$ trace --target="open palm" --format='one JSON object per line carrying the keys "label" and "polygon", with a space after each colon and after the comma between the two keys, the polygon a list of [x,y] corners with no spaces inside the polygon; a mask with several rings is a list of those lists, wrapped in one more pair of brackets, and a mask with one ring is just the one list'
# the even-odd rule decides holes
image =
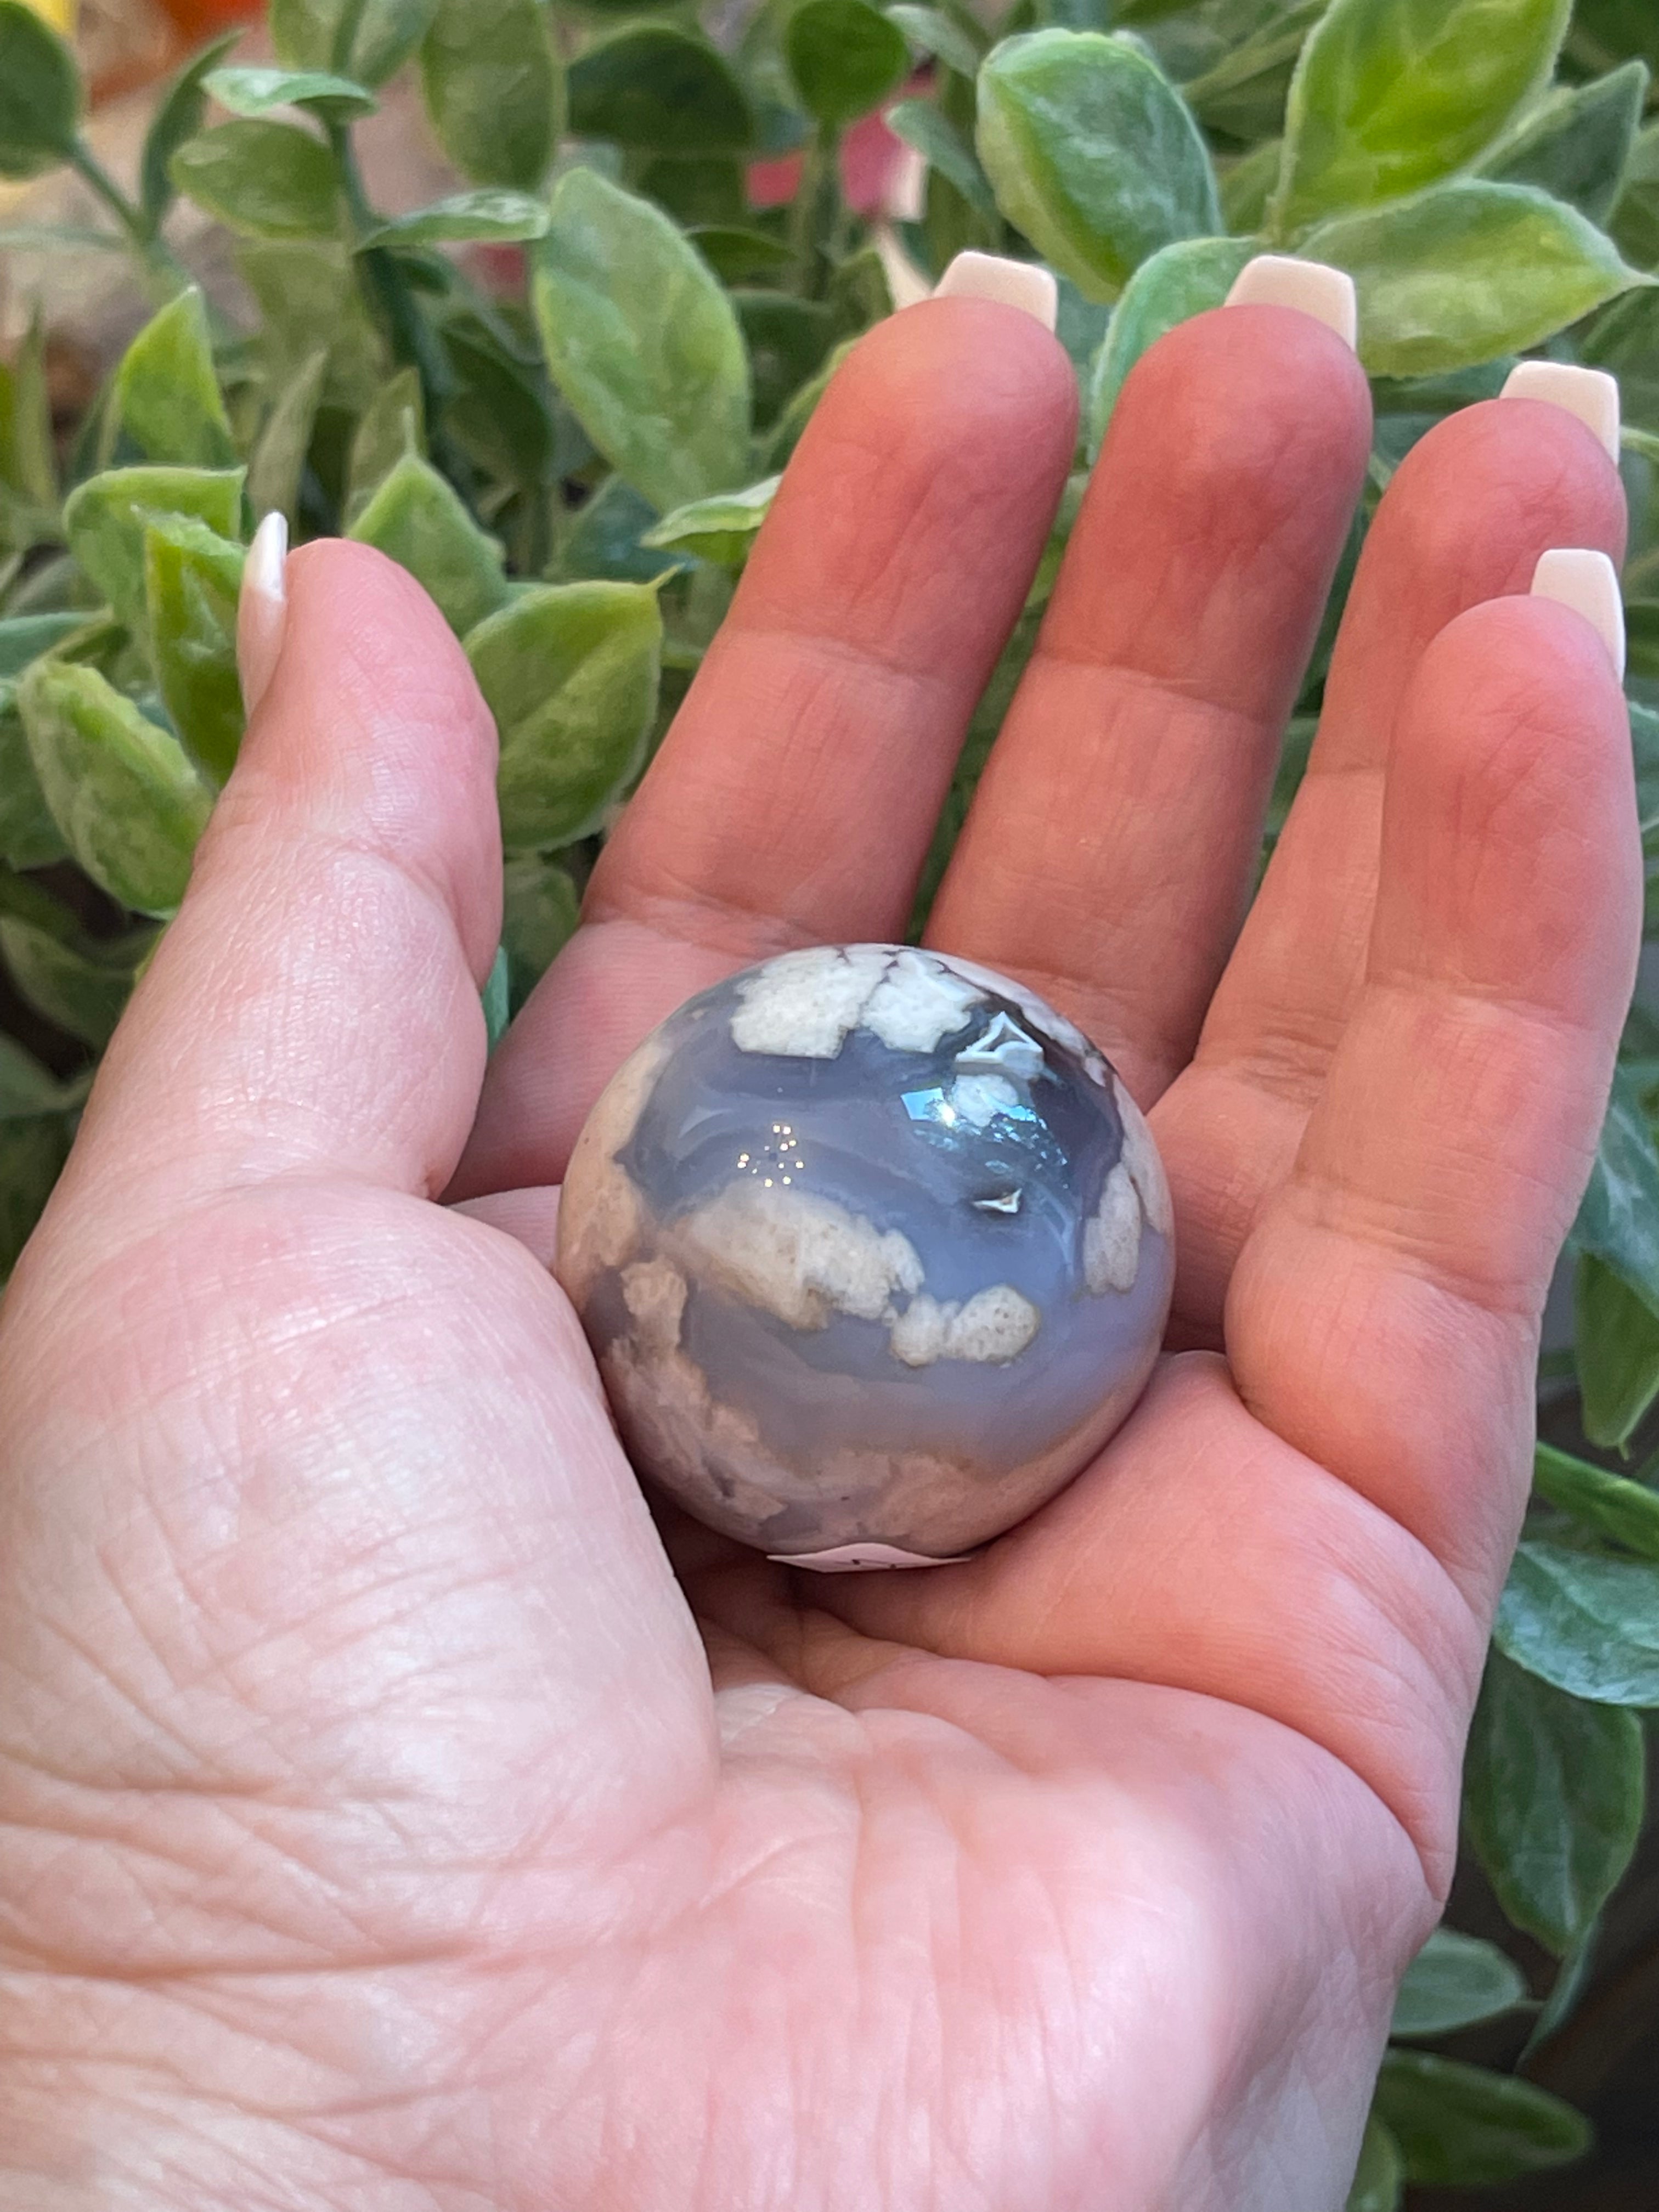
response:
{"label": "open palm", "polygon": [[288,641],[175,922],[111,1048],[64,1182],[13,1283],[0,1350],[0,2208],[240,2207],[483,2212],[1329,2212],[1345,2191],[1396,1976],[1434,1918],[1450,1868],[1462,1737],[1525,1489],[1537,1322],[1552,1261],[1586,1174],[1632,966],[1640,885],[1622,702],[1605,652],[1581,617],[1522,593],[1547,547],[1620,547],[1619,482],[1592,434],[1559,407],[1506,399],[1452,417],[1399,471],[1367,539],[1308,781],[1241,935],[1267,784],[1366,465],[1366,386],[1340,341],[1289,308],[1224,308],[1164,339],[1127,386],[1027,673],[933,912],[934,941],[1029,980],[1095,1036],[1152,1115],[1175,1189],[1182,1264],[1171,1351],[1129,1425],[1069,1492],[969,1565],[887,1577],[797,1577],[645,1503],[614,1438],[578,1327],[546,1270],[557,1176],[587,1104],[645,1030],[695,988],[787,945],[896,935],[969,714],[1026,593],[1073,448],[1072,374],[1054,341],[1013,309],[959,298],[905,312],[862,342],[812,421],[719,639],[592,883],[582,926],[489,1066],[477,999],[500,919],[491,732],[458,649],[409,579],[362,548],[314,546],[289,563]]}

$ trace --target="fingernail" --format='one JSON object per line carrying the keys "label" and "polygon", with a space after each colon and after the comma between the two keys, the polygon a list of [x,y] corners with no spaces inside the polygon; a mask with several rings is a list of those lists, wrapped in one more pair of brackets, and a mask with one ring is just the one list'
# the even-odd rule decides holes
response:
{"label": "fingernail", "polygon": [[1620,586],[1613,563],[1607,553],[1593,549],[1555,549],[1544,552],[1537,563],[1530,588],[1532,595],[1556,601],[1578,612],[1594,627],[1606,647],[1617,674],[1622,680],[1626,664],[1626,632]]}
{"label": "fingernail", "polygon": [[283,569],[289,544],[286,517],[278,510],[266,514],[256,531],[245,558],[237,616],[237,659],[246,716],[251,719],[271,679],[282,648],[287,610]]}
{"label": "fingernail", "polygon": [[1335,332],[1352,349],[1357,345],[1357,296],[1352,278],[1345,271],[1328,264],[1289,256],[1268,254],[1255,257],[1244,266],[1228,293],[1225,305],[1282,305],[1308,313]]}
{"label": "fingernail", "polygon": [[1030,315],[1051,333],[1055,330],[1057,317],[1057,283],[1053,273],[1038,264],[969,250],[957,253],[934,286],[933,297],[979,297],[1009,305]]}
{"label": "fingernail", "polygon": [[1500,397],[1536,399],[1558,405],[1581,421],[1595,434],[1616,465],[1620,448],[1620,395],[1617,379],[1607,372],[1569,363],[1538,360],[1519,362],[1504,382]]}
{"label": "fingernail", "polygon": [[767,1554],[773,1562],[821,1572],[844,1572],[884,1569],[912,1569],[962,1563],[975,1555],[971,1553],[940,1557],[921,1555],[878,1541],[863,1541],[805,1554]]}

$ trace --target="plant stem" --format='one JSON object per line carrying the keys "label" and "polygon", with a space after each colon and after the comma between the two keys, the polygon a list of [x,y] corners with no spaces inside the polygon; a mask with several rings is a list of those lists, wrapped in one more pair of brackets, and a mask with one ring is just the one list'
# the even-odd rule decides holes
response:
{"label": "plant stem", "polygon": [[799,186],[790,210],[788,241],[795,260],[795,288],[804,297],[815,297],[818,289],[818,262],[817,242],[819,208],[828,181],[835,176],[839,139],[832,125],[820,125],[805,150]]}
{"label": "plant stem", "polygon": [[129,198],[100,163],[83,138],[76,137],[68,156],[70,164],[116,216],[142,264],[149,289],[161,305],[191,278],[161,237],[155,224],[143,210]]}
{"label": "plant stem", "polygon": [[369,307],[386,329],[396,360],[416,368],[421,383],[423,407],[429,424],[450,387],[450,376],[434,336],[392,253],[383,248],[362,246],[360,240],[376,227],[378,218],[367,197],[348,125],[333,118],[325,125],[340,173],[355,244],[354,252]]}

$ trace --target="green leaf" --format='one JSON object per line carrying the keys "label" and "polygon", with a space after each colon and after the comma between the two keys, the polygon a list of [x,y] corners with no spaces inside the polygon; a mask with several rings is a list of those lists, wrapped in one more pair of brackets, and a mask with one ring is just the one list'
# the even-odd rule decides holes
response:
{"label": "green leaf", "polygon": [[579,916],[579,896],[568,868],[544,855],[532,853],[510,856],[504,865],[501,942],[508,957],[509,1011],[514,1015],[576,927]]}
{"label": "green leaf", "polygon": [[562,128],[563,86],[551,40],[549,9],[543,0],[441,0],[421,50],[422,82],[427,109],[440,143],[457,168],[477,184],[536,191],[543,185]]}
{"label": "green leaf", "polygon": [[370,321],[354,272],[353,258],[342,241],[330,240],[245,242],[236,254],[236,266],[255,296],[258,309],[255,355],[266,390],[283,392],[305,369],[319,343],[329,347],[329,367],[321,404],[357,414],[380,392],[391,373],[380,337]]}
{"label": "green leaf", "polygon": [[1442,1927],[1435,1929],[1406,1973],[1395,2006],[1389,2033],[1395,2038],[1436,2037],[1506,2012],[1527,1998],[1527,1984],[1518,1967],[1496,1945]]}
{"label": "green leaf", "polygon": [[267,120],[237,120],[209,129],[182,144],[172,156],[168,173],[179,189],[231,228],[245,235],[265,239],[323,237],[337,233],[341,221],[340,181],[331,149],[302,129]]}
{"label": "green leaf", "polygon": [[0,917],[0,951],[20,992],[35,1009],[67,1034],[100,1051],[106,1045],[129,997],[137,960],[153,942],[153,931],[112,942],[76,945],[14,917]]}
{"label": "green leaf", "polygon": [[27,178],[65,160],[74,147],[81,114],[82,95],[78,70],[69,46],[29,8],[17,0],[0,0],[0,177]]}
{"label": "green leaf", "polygon": [[1282,125],[1290,80],[1309,32],[1324,11],[1327,0],[1298,0],[1298,4],[1273,10],[1262,23],[1196,76],[1183,78],[1182,96],[1208,128],[1246,143],[1278,131]]}
{"label": "green leaf", "polygon": [[697,558],[734,568],[741,567],[769,509],[781,477],[776,474],[736,493],[715,495],[678,508],[642,535],[640,542],[645,546],[685,552]]}
{"label": "green leaf", "polygon": [[72,1102],[70,1087],[61,1083],[13,1037],[0,1030],[0,1123],[23,1121],[67,1112]]}
{"label": "green leaf", "polygon": [[560,567],[562,575],[573,580],[594,579],[652,584],[666,572],[690,563],[642,546],[642,536],[656,521],[656,510],[621,477],[612,474],[580,509],[563,547]]}
{"label": "green leaf", "polygon": [[508,1026],[510,1016],[508,957],[504,945],[499,944],[481,995],[486,1026],[487,1049],[492,1052]]}
{"label": "green leaf", "polygon": [[359,239],[360,248],[387,244],[410,245],[450,242],[519,242],[542,237],[548,228],[548,210],[543,202],[526,193],[500,188],[465,192],[381,223]]}
{"label": "green leaf", "polygon": [[1534,1492],[1551,1504],[1642,1557],[1659,1561],[1659,1492],[1593,1465],[1541,1442],[1534,1455]]}
{"label": "green leaf", "polygon": [[975,78],[985,48],[983,39],[970,32],[967,22],[933,7],[899,3],[886,9],[890,20],[898,26],[912,47],[934,57],[971,82]]}
{"label": "green leaf", "polygon": [[1540,103],[1481,161],[1481,172],[1499,179],[1534,185],[1570,204],[1593,222],[1604,224],[1619,198],[1634,145],[1648,91],[1649,74],[1644,63],[1633,61],[1585,86],[1558,88]]}
{"label": "green leaf", "polygon": [[143,635],[145,601],[143,533],[146,518],[160,513],[194,517],[225,538],[240,535],[244,474],[241,470],[212,471],[150,465],[108,471],[87,480],[71,495],[64,512],[70,545],[83,570],[127,628]]}
{"label": "green leaf", "polygon": [[1600,1704],[1659,1706],[1659,1568],[1649,1562],[1581,1552],[1543,1536],[1522,1540],[1499,1603],[1493,1634],[1498,1647],[1515,1662],[1569,1694]]}
{"label": "green leaf", "polygon": [[18,696],[33,766],[46,799],[73,854],[89,877],[119,903],[140,913],[165,917],[176,909],[187,884],[193,849],[210,810],[211,796],[175,737],[146,719],[94,668],[48,659],[36,662],[19,682]]}
{"label": "green leaf", "polygon": [[1086,402],[1087,452],[1091,461],[1099,451],[1109,417],[1128,372],[1157,339],[1180,323],[1224,301],[1231,285],[1255,250],[1252,241],[1222,237],[1178,240],[1151,257],[1135,271],[1117,305],[1091,370]]}
{"label": "green leaf", "polygon": [[199,523],[176,516],[152,520],[144,534],[148,635],[161,695],[180,739],[216,784],[222,785],[234,763],[243,732],[244,713],[236,660],[236,615],[245,550]]}
{"label": "green leaf", "polygon": [[760,231],[732,224],[712,223],[696,225],[688,230],[687,237],[720,280],[728,285],[755,277],[775,276],[795,258],[789,246],[783,240]]}
{"label": "green leaf", "polygon": [[280,394],[261,431],[250,461],[247,484],[248,500],[255,514],[261,517],[272,511],[282,511],[293,528],[297,525],[300,489],[328,368],[328,350],[321,346]]}
{"label": "green leaf", "polygon": [[1592,1253],[1581,1253],[1575,1277],[1575,1364],[1582,1396],[1581,1415],[1589,1442],[1603,1449],[1623,1449],[1659,1393],[1659,1316],[1622,1278]]}
{"label": "green leaf", "polygon": [[1627,259],[1638,267],[1651,270],[1659,261],[1659,121],[1648,125],[1637,137],[1626,170],[1611,228],[1612,235]]}
{"label": "green leaf", "polygon": [[345,516],[348,525],[354,521],[374,492],[406,455],[426,455],[423,404],[418,371],[412,367],[400,370],[382,386],[358,422],[350,449]]}
{"label": "green leaf", "polygon": [[801,299],[774,290],[737,291],[729,295],[742,330],[750,361],[754,422],[763,432],[775,419],[792,394],[818,369],[835,337],[833,315],[825,302]]}
{"label": "green leaf", "polygon": [[1143,260],[1176,239],[1214,234],[1222,228],[1214,175],[1202,137],[1188,110],[1139,44],[1123,37],[1052,30],[1006,39],[988,58],[979,78],[977,149],[1002,212],[1054,265],[1094,301],[1113,298]]}
{"label": "green leaf", "polygon": [[204,302],[198,286],[185,288],[146,324],[128,348],[115,374],[112,404],[119,423],[151,461],[210,469],[234,466],[237,456],[215,368]]}
{"label": "green leaf", "polygon": [[661,513],[749,478],[750,390],[744,341],[729,300],[693,248],[658,210],[582,167],[563,175],[552,195],[550,231],[533,250],[532,299],[550,373],[595,447]]}
{"label": "green leaf", "polygon": [[436,0],[272,0],[268,13],[268,27],[279,59],[293,70],[336,72],[363,86],[378,87],[416,52],[435,12]]}
{"label": "green leaf", "polygon": [[48,516],[58,507],[58,480],[46,366],[46,336],[44,325],[37,313],[21,341],[11,367],[0,361],[0,484],[9,488],[23,501]]}
{"label": "green leaf", "polygon": [[504,605],[508,594],[498,544],[478,527],[453,488],[426,460],[410,453],[399,461],[382,482],[349,529],[349,537],[374,545],[407,568],[424,587],[458,635],[463,635]]}
{"label": "green leaf", "polygon": [[241,34],[232,30],[193,56],[172,80],[156,107],[144,140],[140,165],[140,206],[151,224],[159,226],[176,195],[167,166],[178,148],[201,131],[206,107],[205,79]]}
{"label": "green leaf", "polygon": [[1494,141],[1514,114],[1547,82],[1571,9],[1571,0],[1334,0],[1303,47],[1287,100],[1284,161],[1273,215],[1281,234],[1334,211],[1364,208],[1410,194],[1469,165]]}
{"label": "green leaf", "polygon": [[787,19],[782,46],[790,74],[805,107],[821,125],[837,130],[878,106],[898,85],[908,71],[910,56],[900,26],[866,0],[802,0]]}
{"label": "green leaf", "polygon": [[1474,2185],[1499,2182],[1571,2161],[1589,2149],[1593,2136],[1588,2122],[1574,2108],[1525,2081],[1422,2052],[1392,2049],[1385,2056],[1377,2087],[1376,2110],[1402,2148],[1407,2179],[1414,2182]]}
{"label": "green leaf", "polygon": [[608,139],[627,147],[684,155],[747,149],[754,137],[754,118],[744,88],[724,58],[709,41],[671,22],[647,21],[629,27],[588,49],[570,66],[568,79],[570,128],[578,137]]}
{"label": "green leaf", "polygon": [[1659,1314],[1659,1154],[1644,1112],[1639,1084],[1626,1068],[1616,1070],[1589,1179],[1571,1233],[1576,1248],[1599,1259],[1656,1311]]}
{"label": "green leaf", "polygon": [[508,851],[545,850],[588,834],[641,765],[656,705],[661,647],[661,623],[655,593],[649,586],[607,581],[541,587],[522,596],[467,637],[466,651],[501,735],[499,793],[504,842]]}
{"label": "green leaf", "polygon": [[0,620],[0,680],[16,676],[41,654],[48,651],[85,624],[87,617],[81,611],[19,617]]}
{"label": "green leaf", "polygon": [[[0,861],[16,870],[43,867],[65,857],[68,848],[45,802],[28,753],[27,739],[15,702],[14,684],[0,681]],[[61,618],[47,617],[38,619],[49,622]],[[0,630],[13,627],[0,623]]]}
{"label": "green leaf", "polygon": [[275,109],[289,106],[318,109],[325,117],[354,118],[374,112],[378,105],[374,94],[349,78],[319,70],[296,70],[260,66],[235,66],[216,69],[205,80],[205,90],[234,114],[246,118],[263,118]]}
{"label": "green leaf", "polygon": [[970,144],[933,100],[914,98],[896,103],[887,112],[886,122],[898,137],[922,155],[928,165],[946,178],[977,212],[994,219],[997,206],[989,182]]}
{"label": "green leaf", "polygon": [[1394,2137],[1374,2112],[1368,2118],[1357,2172],[1346,2203],[1345,2212],[1397,2212],[1404,2192],[1404,2159]]}
{"label": "green leaf", "polygon": [[1502,353],[1526,350],[1628,288],[1648,281],[1627,267],[1602,234],[1571,209],[1529,187],[1468,180],[1441,187],[1412,201],[1368,214],[1338,218],[1310,234],[1299,250],[1307,256],[1346,269],[1354,276],[1359,297],[1359,355],[1372,374],[1409,377],[1468,367]]}
{"label": "green leaf", "polygon": [[[9,1275],[48,1199],[69,1152],[70,1124],[62,1113],[25,1119],[0,1119],[0,1281]],[[12,1048],[12,1040],[0,1036],[0,1047]]]}

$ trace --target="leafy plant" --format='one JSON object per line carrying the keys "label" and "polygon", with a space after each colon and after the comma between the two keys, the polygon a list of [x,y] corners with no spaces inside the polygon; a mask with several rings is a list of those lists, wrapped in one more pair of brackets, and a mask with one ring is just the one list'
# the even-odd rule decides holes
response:
{"label": "leafy plant", "polygon": [[[272,65],[239,65],[222,39],[185,68],[158,104],[131,196],[93,157],[72,56],[21,0],[0,0],[0,176],[76,169],[105,216],[100,228],[10,234],[12,249],[127,253],[155,309],[70,437],[54,434],[40,327],[0,370],[0,959],[56,1068],[0,1034],[0,1275],[14,1260],[61,1166],[97,1054],[186,881],[193,848],[242,736],[233,631],[244,547],[258,514],[281,507],[299,536],[346,531],[406,564],[460,635],[500,729],[507,915],[486,1006],[497,1030],[568,935],[591,858],[718,624],[787,458],[845,343],[966,246],[1049,261],[1085,403],[1078,467],[1026,611],[987,692],[942,817],[927,882],[937,877],[1033,635],[1078,497],[1128,370],[1163,331],[1222,300],[1243,261],[1264,246],[1336,262],[1356,276],[1378,425],[1367,509],[1412,441],[1531,349],[1613,369],[1625,389],[1632,720],[1650,883],[1659,875],[1659,133],[1648,114],[1652,13],[1629,0],[1119,1],[1015,0],[993,38],[963,0],[763,0],[735,30],[619,0],[271,0]],[[1541,1390],[1577,1381],[1583,1455],[1540,1447],[1532,1513],[1500,1613],[1467,1764],[1465,1838],[1515,1928],[1564,1963],[1540,2013],[1518,1966],[1492,1945],[1442,1930],[1407,1978],[1350,2205],[1388,2212],[1407,2184],[1498,2182],[1579,2154],[1584,2122],[1520,2075],[1471,2068],[1422,2044],[1530,2008],[1534,2044],[1565,2020],[1643,1814],[1643,1709],[1659,1706],[1659,1499],[1647,1464],[1618,1471],[1659,1394],[1659,1023],[1637,1011],[1572,1250],[1577,1325],[1571,1377],[1547,1360]],[[367,197],[355,136],[399,70],[413,74],[457,189],[428,208],[388,214]],[[925,167],[918,213],[855,214],[839,181],[848,129],[878,108]],[[225,226],[257,314],[240,328],[191,284],[169,221],[181,194]],[[1319,653],[1287,735],[1274,820],[1295,788],[1323,677]],[[755,205],[747,170],[787,155],[799,169],[786,205]]]}

